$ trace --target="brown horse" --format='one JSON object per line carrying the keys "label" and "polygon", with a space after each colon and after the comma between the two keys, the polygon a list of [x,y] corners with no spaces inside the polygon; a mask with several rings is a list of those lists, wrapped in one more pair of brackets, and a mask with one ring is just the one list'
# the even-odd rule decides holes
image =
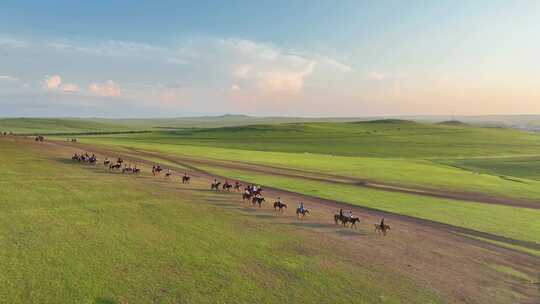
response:
{"label": "brown horse", "polygon": [[252,200],[252,205],[258,204],[259,208],[261,207],[263,202],[265,201],[264,197],[253,197]]}
{"label": "brown horse", "polygon": [[252,197],[253,196],[249,193],[244,192],[242,195],[242,200],[245,201],[245,200],[250,201]]}
{"label": "brown horse", "polygon": [[390,227],[390,226],[386,224],[374,224],[375,230],[376,232],[383,233],[383,236],[386,236],[387,232],[392,229]]}
{"label": "brown horse", "polygon": [[287,208],[287,205],[284,203],[277,201],[275,202],[274,203],[274,209],[279,211],[283,211],[283,208]]}
{"label": "brown horse", "polygon": [[219,187],[221,184],[221,182],[215,182],[217,183],[212,183],[211,186],[211,190],[215,190],[219,191]]}
{"label": "brown horse", "polygon": [[185,184],[189,184],[190,178],[190,176],[184,175],[182,178],[182,183]]}
{"label": "brown horse", "polygon": [[152,174],[155,176],[161,174],[159,173],[163,170],[159,165],[157,166],[153,166],[152,170]]}
{"label": "brown horse", "polygon": [[308,214],[310,214],[309,210],[304,208],[303,211],[301,208],[297,208],[296,210],[296,214],[298,218],[299,217],[301,216],[302,218],[306,216]]}
{"label": "brown horse", "polygon": [[113,164],[109,165],[109,169],[111,170],[115,169],[119,169],[121,168],[121,164],[119,163],[115,164]]}
{"label": "brown horse", "polygon": [[334,217],[335,222],[337,225],[340,221],[342,225],[345,226],[349,223],[351,223],[351,227],[357,228],[356,223],[359,223],[360,221],[361,220],[357,217],[351,217],[351,218],[347,216],[338,214],[335,214]]}
{"label": "brown horse", "polygon": [[230,190],[233,186],[233,185],[227,182],[225,182],[222,187],[223,190],[230,191]]}

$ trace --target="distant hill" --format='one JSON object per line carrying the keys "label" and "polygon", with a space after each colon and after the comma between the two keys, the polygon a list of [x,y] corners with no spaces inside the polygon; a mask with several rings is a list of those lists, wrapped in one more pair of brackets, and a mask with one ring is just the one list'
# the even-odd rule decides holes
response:
{"label": "distant hill", "polygon": [[0,119],[0,131],[12,132],[16,134],[50,134],[55,133],[106,132],[117,132],[132,131],[135,130],[127,126],[110,122],[102,122],[90,120],[78,119],[71,119],[63,118],[59,119],[51,118],[7,118],[3,119]]}
{"label": "distant hill", "polygon": [[396,126],[403,124],[414,124],[420,122],[427,122],[450,126],[478,126],[503,127],[534,131],[540,131],[540,116],[531,115],[527,116],[480,116],[476,117],[468,116],[449,117],[439,116],[413,116],[388,118],[378,117],[365,118],[351,117],[332,118],[318,117],[309,118],[303,117],[257,117],[240,114],[227,114],[216,116],[183,117],[175,118],[145,118],[123,119],[88,118],[0,118],[0,131],[9,131],[20,134],[34,134],[41,133],[45,134],[58,133],[120,132],[137,131],[179,130],[194,128],[211,128],[236,127],[254,125],[272,125],[302,123],[338,123],[353,122],[357,124],[369,124],[378,125],[382,124]]}
{"label": "distant hill", "polygon": [[461,121],[457,120],[447,120],[449,121],[445,121],[437,123],[437,124],[441,125],[456,126],[470,126],[470,125]]}

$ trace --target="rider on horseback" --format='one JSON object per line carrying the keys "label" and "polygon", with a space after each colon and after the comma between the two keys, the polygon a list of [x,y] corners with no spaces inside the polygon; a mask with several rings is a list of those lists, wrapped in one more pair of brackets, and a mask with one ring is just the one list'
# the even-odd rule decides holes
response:
{"label": "rider on horseback", "polygon": [[383,229],[385,226],[384,222],[384,218],[382,218],[380,224],[381,229]]}
{"label": "rider on horseback", "polygon": [[304,207],[304,203],[301,201],[299,204],[298,210],[299,209],[301,213],[304,213],[305,208]]}

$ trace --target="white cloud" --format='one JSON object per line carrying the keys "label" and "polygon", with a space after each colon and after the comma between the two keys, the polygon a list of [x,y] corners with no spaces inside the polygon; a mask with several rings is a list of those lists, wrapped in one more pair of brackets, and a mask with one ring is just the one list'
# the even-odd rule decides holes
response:
{"label": "white cloud", "polygon": [[55,90],[61,87],[62,81],[61,77],[58,75],[53,75],[51,76],[46,76],[45,80],[43,82],[43,87],[46,89],[51,90]]}
{"label": "white cloud", "polygon": [[10,49],[13,48],[19,48],[24,47],[29,45],[26,41],[19,39],[7,36],[0,36],[0,48]]}
{"label": "white cloud", "polygon": [[376,81],[396,80],[402,79],[405,77],[398,75],[388,74],[377,72],[371,72],[367,74],[367,80]]}
{"label": "white cloud", "polygon": [[367,76],[367,78],[368,80],[381,81],[385,79],[387,77],[384,74],[376,72],[370,72]]}
{"label": "white cloud", "polygon": [[88,88],[90,92],[96,95],[107,97],[117,97],[121,96],[121,91],[120,86],[113,81],[109,80],[104,83],[91,83]]}
{"label": "white cloud", "polygon": [[67,83],[62,85],[62,89],[64,92],[71,93],[77,92],[79,91],[79,87],[77,85],[69,83]]}
{"label": "white cloud", "polygon": [[20,79],[18,78],[13,76],[7,75],[0,75],[0,81],[17,81]]}

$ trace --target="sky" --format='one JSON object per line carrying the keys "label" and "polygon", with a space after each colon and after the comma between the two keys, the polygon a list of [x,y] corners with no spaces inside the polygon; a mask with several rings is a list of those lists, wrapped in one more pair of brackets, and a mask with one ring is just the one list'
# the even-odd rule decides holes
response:
{"label": "sky", "polygon": [[483,1],[347,1],[295,1],[22,1],[2,0],[0,4],[0,116],[87,117],[165,117],[211,115],[233,113],[253,115],[307,116],[453,115],[540,114],[540,1]]}

